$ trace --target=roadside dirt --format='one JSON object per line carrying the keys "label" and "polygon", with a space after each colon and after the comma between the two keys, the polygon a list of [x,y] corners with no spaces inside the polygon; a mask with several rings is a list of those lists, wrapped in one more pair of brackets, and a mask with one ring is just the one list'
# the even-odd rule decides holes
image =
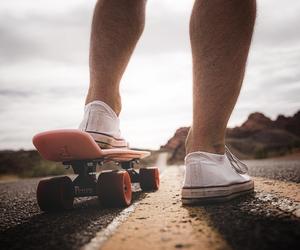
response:
{"label": "roadside dirt", "polygon": [[256,190],[262,190],[265,192],[274,194],[278,196],[288,198],[296,202],[300,202],[300,184],[291,182],[279,181],[271,180],[266,178],[258,177],[254,177],[255,185]]}

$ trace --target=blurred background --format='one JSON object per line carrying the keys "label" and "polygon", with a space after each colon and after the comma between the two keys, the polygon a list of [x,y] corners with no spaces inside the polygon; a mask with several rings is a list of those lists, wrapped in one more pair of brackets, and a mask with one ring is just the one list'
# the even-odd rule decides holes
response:
{"label": "blurred background", "polygon": [[[136,248],[169,249],[230,249],[299,249],[300,229],[300,187],[300,0],[257,0],[257,19],[243,87],[235,109],[231,117],[227,131],[226,142],[232,152],[249,166],[249,174],[255,179],[255,195],[214,206],[192,207],[182,206],[179,195],[183,171],[182,165],[185,155],[185,141],[192,118],[192,69],[189,39],[189,18],[194,0],[148,0],[145,31],[139,42],[121,83],[123,106],[121,117],[121,131],[132,147],[151,150],[151,156],[142,160],[140,167],[157,165],[163,172],[162,190],[155,194],[142,193],[140,189],[133,186],[133,207],[105,209],[96,197],[76,199],[73,211],[52,214],[43,213],[39,208],[36,198],[36,188],[41,177],[67,174],[74,180],[73,170],[65,168],[59,163],[44,160],[33,147],[31,139],[38,132],[62,128],[77,128],[83,116],[84,103],[89,81],[88,61],[90,29],[95,0],[0,0],[0,249],[89,249],[108,238],[119,227],[126,230],[110,240],[122,249],[129,245]],[[164,167],[166,162],[180,167]],[[49,205],[54,196],[49,194]],[[61,186],[52,190],[63,190]],[[129,224],[123,224],[128,217]],[[103,247],[108,250],[110,244]]]}
{"label": "blurred background", "polygon": [[[11,1],[0,1],[0,111],[1,115],[0,132],[0,149],[32,149],[31,137],[41,131],[62,128],[76,128],[80,122],[83,115],[84,101],[89,81],[88,66],[88,52],[91,20],[95,1],[77,0],[41,0]],[[156,149],[165,144],[180,126],[189,126],[191,122],[191,88],[192,84],[191,73],[191,55],[189,41],[188,26],[193,0],[178,1],[170,0],[149,0],[147,4],[147,13],[145,30],[122,81],[123,110],[121,114],[121,126],[123,135],[133,147]],[[258,15],[244,83],[240,97],[229,123],[229,127],[240,126],[252,112],[258,111],[273,119],[280,115],[293,116],[300,107],[300,32],[300,1],[290,0],[289,3],[278,0],[258,0]]]}

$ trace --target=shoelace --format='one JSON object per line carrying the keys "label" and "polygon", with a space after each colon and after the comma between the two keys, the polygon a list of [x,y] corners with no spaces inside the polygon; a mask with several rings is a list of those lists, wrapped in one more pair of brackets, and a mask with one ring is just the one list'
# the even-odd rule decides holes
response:
{"label": "shoelace", "polygon": [[246,164],[241,161],[235,156],[231,152],[227,146],[225,144],[225,152],[233,168],[240,174],[246,174],[248,172],[248,168]]}

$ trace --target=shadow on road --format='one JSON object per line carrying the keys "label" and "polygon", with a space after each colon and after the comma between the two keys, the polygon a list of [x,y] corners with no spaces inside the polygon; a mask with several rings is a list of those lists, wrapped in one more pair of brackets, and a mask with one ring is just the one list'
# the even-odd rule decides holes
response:
{"label": "shadow on road", "polygon": [[270,203],[259,200],[256,194],[241,198],[240,198],[233,201],[217,205],[208,205],[200,207],[185,207],[188,211],[191,217],[197,219],[197,215],[200,220],[204,210],[208,217],[209,224],[218,231],[220,235],[224,238],[232,249],[260,249],[296,249],[299,247],[300,239],[300,220],[290,214],[281,211],[270,204]]}
{"label": "shadow on road", "polygon": [[[90,199],[82,199],[74,204],[74,210],[57,213],[43,213],[32,216],[27,221],[1,232],[0,237],[0,244],[2,249],[78,249],[83,245],[90,241],[98,231],[105,227],[124,209],[120,208],[112,208],[106,209],[102,207],[97,198]],[[133,192],[133,200],[137,201],[143,198],[147,194],[140,192]]]}

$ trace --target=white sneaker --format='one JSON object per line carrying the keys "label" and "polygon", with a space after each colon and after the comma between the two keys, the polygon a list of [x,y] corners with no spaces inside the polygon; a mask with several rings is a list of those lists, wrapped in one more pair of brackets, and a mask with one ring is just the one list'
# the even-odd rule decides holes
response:
{"label": "white sneaker", "polygon": [[248,169],[246,165],[233,155],[225,145],[225,154],[223,155],[204,152],[195,152],[188,154],[185,158],[185,164],[186,168],[185,173],[184,184],[182,190],[182,203],[185,204],[206,203],[215,202],[221,202],[229,200],[238,196],[253,192],[254,188],[254,182],[247,173]]}
{"label": "white sneaker", "polygon": [[85,107],[84,113],[84,117],[79,127],[80,130],[89,133],[99,145],[102,148],[127,148],[128,144],[121,136],[119,125],[119,119],[114,111],[105,103],[101,101],[94,101],[89,103]]}

